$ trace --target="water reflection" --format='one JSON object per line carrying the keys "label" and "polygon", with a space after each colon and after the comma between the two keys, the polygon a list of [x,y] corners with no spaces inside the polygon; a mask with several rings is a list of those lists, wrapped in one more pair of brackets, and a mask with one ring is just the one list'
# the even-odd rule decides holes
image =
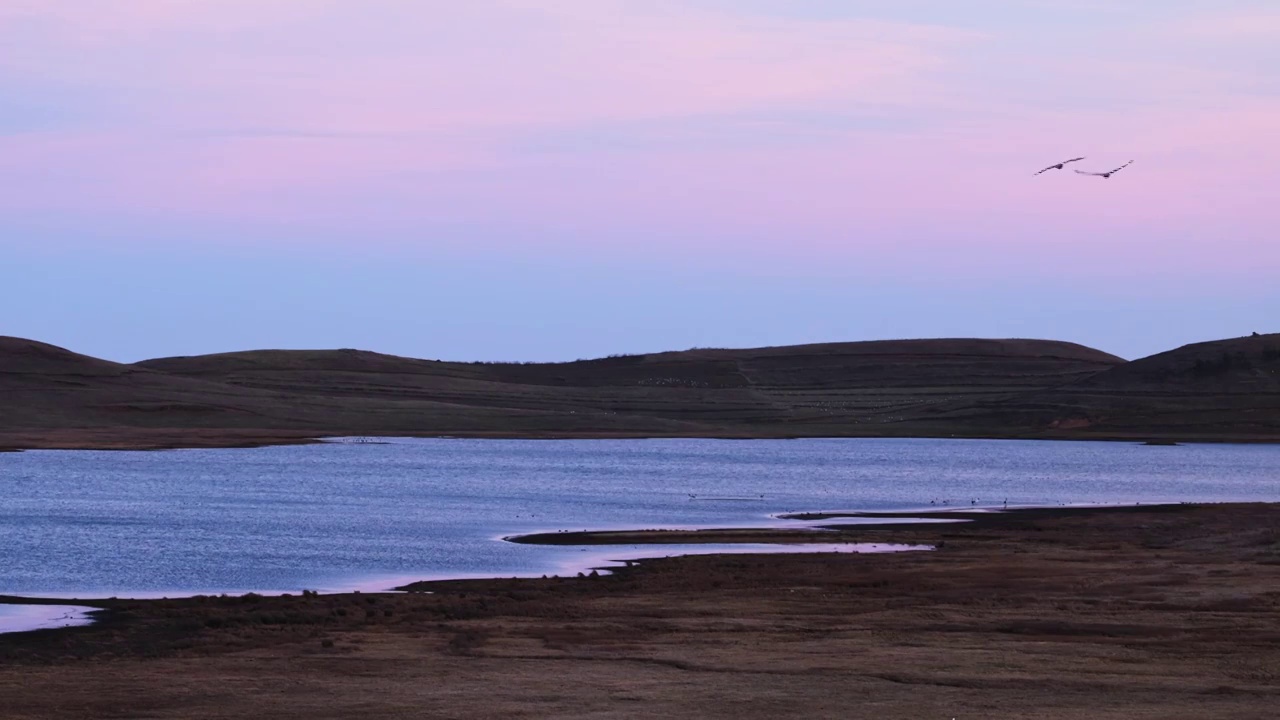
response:
{"label": "water reflection", "polygon": [[36,630],[62,628],[88,624],[93,621],[86,613],[94,612],[95,608],[66,605],[21,605],[0,603],[0,633],[22,632]]}
{"label": "water reflection", "polygon": [[1203,501],[1274,501],[1280,498],[1280,446],[1185,445],[1176,452],[1124,443],[928,440],[812,440],[764,441],[671,440],[515,441],[391,439],[385,444],[342,443],[257,449],[148,452],[31,452],[0,455],[0,478],[5,480],[0,508],[0,544],[6,555],[0,570],[0,593],[97,597],[340,588],[378,578],[541,575],[578,562],[584,550],[502,542],[504,536],[562,530],[794,526],[780,514],[841,509],[883,511],[939,510],[938,505],[974,507]]}

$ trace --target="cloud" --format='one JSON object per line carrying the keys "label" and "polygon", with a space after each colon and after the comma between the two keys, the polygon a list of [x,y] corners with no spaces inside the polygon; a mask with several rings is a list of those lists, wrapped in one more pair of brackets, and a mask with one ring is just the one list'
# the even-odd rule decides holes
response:
{"label": "cloud", "polygon": [[440,124],[502,125],[664,117],[729,111],[848,93],[887,99],[912,92],[910,85],[945,62],[943,51],[970,34],[903,24],[854,20],[823,23],[790,19],[744,21],[732,15],[693,10],[670,0],[642,4],[617,0],[557,4],[508,0],[474,3],[383,1],[357,5],[278,0],[261,3],[132,1],[95,5],[96,11],[41,10],[30,2],[25,13],[40,25],[3,64],[26,72],[116,86],[138,94],[147,109],[171,116],[198,113],[240,122],[245,115],[262,118],[264,124],[310,130],[378,132],[413,130]]}
{"label": "cloud", "polygon": [[1280,43],[1280,12],[1273,8],[1255,7],[1220,10],[1214,13],[1200,13],[1176,18],[1157,26],[1158,31],[1172,38],[1203,41],[1236,43],[1261,41],[1269,43]]}
{"label": "cloud", "polygon": [[[906,107],[936,88],[952,51],[974,40],[974,33],[930,26],[852,19],[827,22],[790,18],[757,18],[704,10],[673,0],[639,3],[617,0],[564,4],[511,0],[468,3],[377,0],[358,4],[313,0],[106,0],[87,8],[22,0],[0,7],[0,90],[19,91],[15,76],[59,86],[83,128],[71,132],[48,122],[38,136],[3,145],[0,180],[33,175],[49,178],[49,185],[31,184],[5,202],[193,209],[202,205],[216,212],[262,212],[254,200],[265,193],[364,192],[370,183],[393,183],[425,173],[490,171],[501,151],[521,145],[618,146],[639,135],[642,145],[688,146],[714,132],[715,117],[741,129],[751,122],[807,124],[786,110],[835,103]],[[39,131],[42,117],[32,114],[22,128]],[[73,195],[52,189],[64,182],[80,191]]]}
{"label": "cloud", "polygon": [[[103,0],[86,7],[35,0],[11,0],[0,6],[0,96],[17,109],[0,133],[0,207],[10,212],[75,213],[101,223],[122,216],[208,224],[229,221],[287,227],[300,242],[343,228],[354,237],[448,239],[464,228],[470,241],[583,248],[658,247],[717,255],[782,248],[827,257],[928,255],[948,259],[955,247],[1018,255],[1029,237],[1069,259],[1074,249],[1105,251],[1116,235],[1166,238],[1175,250],[1163,262],[1192,256],[1197,235],[1252,239],[1275,216],[1261,190],[1275,181],[1280,152],[1269,141],[1280,108],[1258,79],[1261,44],[1226,52],[1242,19],[1223,10],[1195,36],[1184,1],[1145,11],[1108,4],[1032,4],[988,0],[940,15],[936,3],[756,2],[750,13],[735,3],[682,0],[491,0],[466,3],[404,0]],[[1067,152],[1104,165],[1138,159],[1131,176],[1102,184],[1063,174],[1028,183],[1029,173]],[[1219,47],[1211,61],[1187,48]]]}

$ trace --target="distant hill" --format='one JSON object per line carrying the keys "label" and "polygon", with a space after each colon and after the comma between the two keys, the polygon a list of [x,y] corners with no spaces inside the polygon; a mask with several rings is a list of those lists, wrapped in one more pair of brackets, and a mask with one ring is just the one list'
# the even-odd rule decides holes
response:
{"label": "distant hill", "polygon": [[259,431],[323,434],[345,433],[358,434],[455,431],[472,432],[500,428],[516,433],[535,432],[549,426],[572,432],[601,431],[679,432],[693,429],[689,424],[664,420],[623,424],[610,417],[580,418],[552,411],[460,406],[426,397],[333,394],[323,387],[301,382],[302,392],[289,392],[227,383],[214,374],[203,377],[164,372],[139,365],[123,365],[80,355],[55,346],[16,338],[0,338],[0,433],[30,437],[34,431],[111,430],[127,435],[130,428],[161,430],[222,430],[253,431],[252,436],[263,436]]}
{"label": "distant hill", "polygon": [[1280,434],[1275,403],[1279,341],[1275,335],[1200,344],[1132,362],[1081,345],[1047,340],[932,339],[839,343],[745,349],[698,349],[557,363],[467,363],[414,359],[357,350],[263,350],[149,360],[132,365],[115,364],[29,340],[0,337],[0,445],[38,446],[42,437],[58,437],[58,445],[75,445],[76,434],[100,439],[88,444],[127,444],[131,434],[159,439],[147,445],[182,444],[182,437],[264,439],[317,435],[436,434],[508,436],[955,436],[1046,437],[1080,436]]}
{"label": "distant hill", "polygon": [[260,351],[145,361],[138,366],[184,377],[218,381],[240,387],[312,396],[439,401],[475,407],[537,409],[574,413],[602,413],[693,422],[723,431],[815,434],[820,426],[833,433],[843,426],[892,417],[924,404],[951,401],[961,397],[993,397],[1068,383],[1124,362],[1119,358],[1077,345],[1046,340],[964,340],[883,341],[731,350],[700,349],[559,363],[462,363],[419,360],[358,351]]}
{"label": "distant hill", "polygon": [[1162,393],[1176,391],[1202,393],[1280,393],[1280,333],[1244,337],[1192,344],[1120,365],[1076,383],[1079,388],[1139,390]]}
{"label": "distant hill", "polygon": [[102,376],[121,375],[136,371],[129,366],[81,355],[50,344],[14,337],[0,336],[0,383],[21,377],[36,374],[48,376],[66,375],[71,376],[81,375]]}
{"label": "distant hill", "polygon": [[1037,394],[1028,400],[1047,403],[1053,410],[1057,425],[1102,434],[1159,434],[1211,438],[1216,436],[1261,437],[1280,436],[1280,333],[1197,343],[1121,365],[1053,391]]}
{"label": "distant hill", "polygon": [[249,415],[255,403],[265,407],[269,397],[220,384],[193,380],[81,355],[53,345],[18,338],[0,337],[0,429],[41,429],[146,425],[150,424],[200,426],[217,416],[217,425],[235,421],[223,416],[234,415],[238,409]]}

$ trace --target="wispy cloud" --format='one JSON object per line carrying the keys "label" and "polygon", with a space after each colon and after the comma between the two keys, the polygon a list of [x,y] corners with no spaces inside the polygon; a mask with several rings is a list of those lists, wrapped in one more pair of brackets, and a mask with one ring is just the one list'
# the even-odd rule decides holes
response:
{"label": "wispy cloud", "polygon": [[688,9],[680,2],[633,3],[616,0],[559,4],[508,0],[474,3],[367,2],[358,6],[279,0],[258,5],[200,2],[174,3],[134,0],[125,11],[108,2],[78,14],[54,10],[39,16],[42,28],[5,44],[21,49],[3,61],[8,68],[42,76],[111,85],[138,93],[140,117],[150,109],[167,117],[209,113],[232,120],[245,116],[289,118],[294,122],[266,124],[362,131],[405,130],[438,123],[502,124],[644,118],[708,113],[857,92],[888,100],[912,91],[904,85],[944,63],[944,51],[969,34],[906,24],[851,20],[828,23],[783,19],[745,22],[735,17]]}
{"label": "wispy cloud", "polygon": [[1228,43],[1232,45],[1249,42],[1280,43],[1280,11],[1270,3],[1261,3],[1243,7],[1225,7],[1209,13],[1201,12],[1173,18],[1158,25],[1156,30],[1173,38]]}
{"label": "wispy cloud", "polygon": [[[549,228],[566,243],[595,244],[619,224],[690,246],[775,240],[829,252],[891,252],[908,232],[919,247],[942,247],[956,227],[990,226],[965,242],[1000,253],[1041,223],[1067,229],[1048,243],[1102,242],[1089,207],[1128,232],[1163,233],[1197,224],[1208,232],[1228,209],[1237,224],[1274,218],[1255,190],[1273,180],[1280,152],[1270,140],[1280,107],[1268,69],[1277,15],[1246,3],[1225,2],[1207,15],[1204,4],[1180,0],[1157,4],[905,0],[896,4],[845,0],[488,0],[464,3],[424,0],[104,0],[91,5],[11,0],[0,6],[0,168],[0,207],[12,210],[296,223],[307,228],[489,227],[501,238],[512,228]],[[1086,154],[1101,163],[1139,159],[1132,181],[1081,185],[1070,174],[1028,186],[1027,173],[1064,152]]]}
{"label": "wispy cloud", "polygon": [[[380,0],[359,5],[289,0],[215,2],[132,0],[71,9],[34,2],[7,4],[0,13],[0,41],[13,50],[0,58],[0,88],[13,90],[12,77],[36,78],[86,93],[67,97],[93,127],[72,135],[47,125],[50,135],[10,148],[0,166],[17,175],[26,159],[90,174],[112,173],[101,193],[76,194],[74,203],[155,207],[213,203],[228,213],[245,209],[231,199],[275,189],[356,188],[416,171],[486,170],[505,146],[538,144],[582,147],[627,144],[687,147],[707,135],[717,117],[747,140],[750,122],[798,123],[786,108],[826,104],[908,106],[936,88],[950,53],[975,39],[973,32],[876,20],[759,19],[705,10],[670,0],[642,4],[617,0],[564,4],[502,0],[468,4]],[[56,204],[69,198],[31,186],[16,199]],[[838,123],[847,106],[807,124]],[[382,142],[390,137],[410,140],[392,149]],[[884,111],[871,111],[866,128]],[[312,141],[344,139],[342,146]]]}

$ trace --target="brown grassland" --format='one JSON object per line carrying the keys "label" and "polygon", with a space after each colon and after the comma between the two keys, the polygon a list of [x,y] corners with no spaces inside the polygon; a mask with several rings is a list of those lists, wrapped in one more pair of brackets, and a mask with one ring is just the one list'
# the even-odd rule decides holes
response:
{"label": "brown grassland", "polygon": [[93,626],[0,636],[0,717],[16,720],[43,718],[543,718],[726,718],[825,717],[918,720],[926,718],[1155,719],[1274,718],[1280,705],[1280,505],[1253,504],[1023,511],[975,516],[972,524],[847,526],[836,531],[844,541],[930,543],[936,551],[878,555],[827,554],[699,556],[652,560],[602,576],[419,583],[400,593],[100,602],[107,610]]}
{"label": "brown grassland", "polygon": [[0,449],[47,448],[141,449],[234,446],[303,442],[322,436],[617,437],[973,437],[1271,442],[1280,440],[1280,335],[1261,335],[1195,344],[1132,362],[1069,342],[1042,340],[935,339],[838,343],[745,349],[695,349],[558,363],[472,363],[414,359],[356,350],[265,350],[115,363],[30,340],[0,337]]}

